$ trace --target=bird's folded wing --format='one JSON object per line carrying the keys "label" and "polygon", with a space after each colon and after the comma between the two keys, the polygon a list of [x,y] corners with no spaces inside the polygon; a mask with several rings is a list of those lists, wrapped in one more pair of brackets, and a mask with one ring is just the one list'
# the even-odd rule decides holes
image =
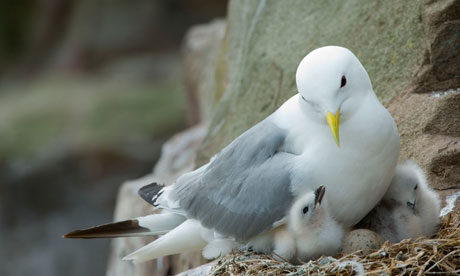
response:
{"label": "bird's folded wing", "polygon": [[[259,234],[272,228],[274,223],[282,219],[286,214],[293,200],[290,188],[291,179],[290,174],[293,154],[278,151],[285,142],[286,132],[271,122],[269,117],[244,133],[225,148],[207,165],[178,179],[172,190],[172,196],[179,202],[181,209],[185,210],[188,216],[199,220],[205,227],[216,230],[220,234],[234,237],[240,241],[245,241]],[[197,174],[197,170],[202,172]]]}

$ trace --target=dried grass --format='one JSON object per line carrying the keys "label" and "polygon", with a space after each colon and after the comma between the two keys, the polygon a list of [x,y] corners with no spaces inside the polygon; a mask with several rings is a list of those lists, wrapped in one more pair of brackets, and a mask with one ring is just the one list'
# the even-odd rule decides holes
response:
{"label": "dried grass", "polygon": [[378,250],[366,255],[359,251],[347,255],[332,257],[322,257],[316,260],[296,266],[285,262],[280,262],[267,255],[256,254],[252,252],[234,252],[220,259],[217,264],[210,271],[208,275],[288,275],[292,276],[297,275],[399,275],[460,275],[460,211],[456,211],[443,218],[440,232],[429,239],[422,237],[415,240],[404,240],[395,244],[386,243]]}

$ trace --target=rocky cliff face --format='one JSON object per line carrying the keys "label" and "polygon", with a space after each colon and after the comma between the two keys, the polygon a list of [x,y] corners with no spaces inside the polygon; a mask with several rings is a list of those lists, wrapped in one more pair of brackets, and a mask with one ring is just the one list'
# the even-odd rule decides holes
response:
{"label": "rocky cliff face", "polygon": [[[155,182],[168,185],[174,182],[176,178],[183,174],[192,170],[195,166],[196,153],[207,131],[207,125],[198,125],[176,135],[163,145],[161,157],[152,173],[136,180],[124,183],[120,189],[114,216],[114,220],[118,221],[141,216],[153,213],[153,207],[141,199],[137,193],[138,189],[145,185]],[[201,264],[205,262],[201,255],[196,253],[163,257],[151,262],[135,265],[130,262],[120,260],[125,256],[155,239],[151,237],[137,237],[135,238],[122,238],[113,240],[112,242],[108,265],[107,275],[115,276],[130,275],[173,275]]]}
{"label": "rocky cliff face", "polygon": [[221,58],[217,68],[226,73],[218,80],[220,89],[215,91],[216,96],[221,97],[211,127],[211,131],[199,156],[199,164],[203,163],[223,146],[227,144],[245,130],[271,113],[288,98],[296,92],[295,81],[295,71],[301,58],[315,48],[327,45],[340,45],[348,48],[356,54],[370,75],[375,91],[382,102],[389,107],[396,97],[404,92],[415,93],[428,96],[430,92],[451,89],[457,89],[460,85],[460,74],[451,68],[459,67],[460,62],[453,57],[460,44],[459,35],[459,23],[454,20],[459,5],[457,1],[418,1],[394,3],[349,1],[345,3],[340,3],[325,1],[290,1],[289,4],[277,1],[231,1],[229,7],[227,32],[221,51]]}
{"label": "rocky cliff face", "polygon": [[228,25],[218,61],[217,74],[215,96],[219,99],[209,132],[198,157],[198,164],[203,164],[214,154],[244,131],[271,113],[296,91],[295,80],[295,71],[301,58],[315,48],[327,45],[340,45],[348,48],[356,54],[370,75],[376,93],[395,118],[401,137],[401,159],[414,158],[425,170],[436,190],[460,189],[460,154],[458,145],[460,133],[460,34],[460,2],[448,0],[442,1],[417,1],[393,3],[349,1],[341,3],[329,1],[292,1],[288,3],[279,1],[235,1],[229,2]]}
{"label": "rocky cliff face", "polygon": [[197,166],[206,163],[210,157],[247,129],[271,113],[296,92],[295,71],[301,58],[315,48],[327,45],[340,45],[348,48],[356,54],[368,72],[378,96],[394,117],[401,135],[401,160],[411,158],[420,164],[429,177],[433,187],[444,195],[451,194],[460,189],[460,70],[460,20],[460,2],[451,0],[435,1],[366,2],[360,1],[282,1],[268,0],[252,1],[232,0],[229,5],[226,32],[214,61],[215,71],[207,76],[213,81],[212,91],[203,91],[197,95],[212,95],[215,105],[209,131],[198,153]]}

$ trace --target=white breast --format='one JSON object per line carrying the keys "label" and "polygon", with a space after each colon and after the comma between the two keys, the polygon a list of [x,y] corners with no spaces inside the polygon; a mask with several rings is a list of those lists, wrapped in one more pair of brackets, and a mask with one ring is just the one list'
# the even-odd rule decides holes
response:
{"label": "white breast", "polygon": [[[336,220],[347,226],[352,226],[361,220],[380,200],[388,188],[396,166],[399,154],[399,137],[396,126],[390,114],[374,97],[368,97],[367,102],[354,115],[340,125],[340,133],[341,147],[337,148],[327,124],[313,123],[305,119],[295,107],[295,100],[291,101],[290,107],[292,116],[290,120],[278,120],[279,124],[283,124],[289,132],[289,144],[294,146],[291,150],[300,152],[294,163],[292,190],[296,193],[314,189],[322,184],[326,186],[327,190],[326,196],[329,202],[331,214]],[[303,149],[299,148],[303,145]]]}

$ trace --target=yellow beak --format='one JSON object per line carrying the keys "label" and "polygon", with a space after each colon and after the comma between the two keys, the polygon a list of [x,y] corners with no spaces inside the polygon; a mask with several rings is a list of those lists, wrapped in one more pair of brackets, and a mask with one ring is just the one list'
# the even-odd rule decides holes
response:
{"label": "yellow beak", "polygon": [[326,118],[327,122],[329,126],[335,141],[338,147],[340,147],[339,130],[339,122],[340,108],[338,108],[335,116],[329,111],[328,112]]}

